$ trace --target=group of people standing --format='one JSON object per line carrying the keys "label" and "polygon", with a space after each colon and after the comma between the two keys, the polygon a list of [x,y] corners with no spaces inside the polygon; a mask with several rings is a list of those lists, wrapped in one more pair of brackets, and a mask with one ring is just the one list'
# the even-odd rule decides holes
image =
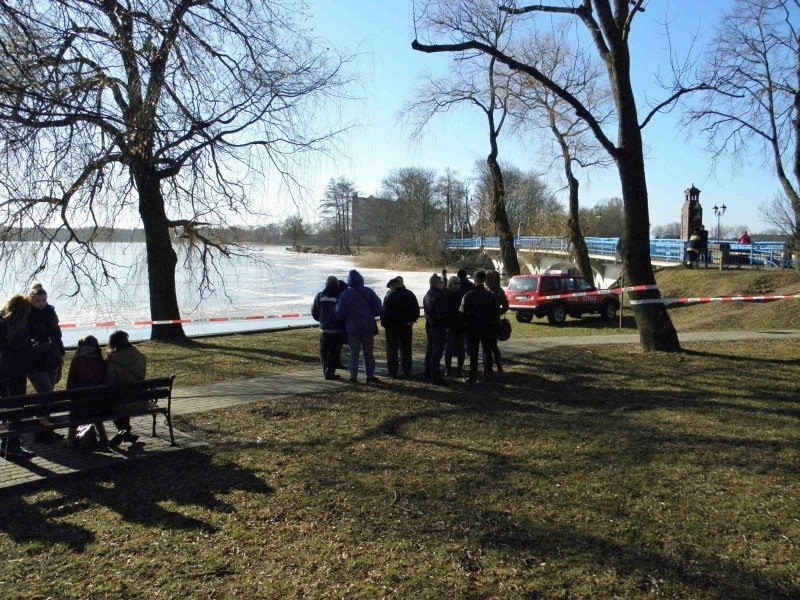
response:
{"label": "group of people standing", "polygon": [[[390,378],[410,377],[412,373],[412,352],[413,326],[420,317],[420,304],[415,294],[405,286],[402,276],[393,277],[387,284],[388,291],[382,302],[371,288],[364,285],[363,277],[355,270],[351,270],[344,282],[332,275],[328,277],[325,288],[315,296],[311,316],[320,323],[320,356],[325,379],[332,380],[341,378],[335,371],[341,367],[341,351],[344,343],[350,347],[348,367],[350,383],[358,382],[360,354],[364,353],[364,368],[367,383],[380,383],[375,374],[374,339],[378,332],[376,318],[380,320],[386,336],[387,373]],[[508,302],[500,283],[500,274],[495,271],[477,271],[472,282],[464,269],[460,269],[457,275],[447,278],[446,271],[429,277],[429,289],[423,298],[422,307],[425,320],[426,343],[424,378],[435,385],[446,385],[446,378],[462,377],[466,356],[470,356],[468,383],[478,382],[479,354],[483,349],[483,379],[487,382],[502,374],[502,359],[498,344],[498,329],[501,317],[508,309]],[[441,369],[442,358],[445,364],[444,374]]]}
{"label": "group of people standing", "polygon": [[[0,310],[0,397],[26,394],[28,380],[36,393],[52,392],[62,376],[65,351],[58,317],[54,307],[49,304],[47,291],[38,283],[34,283],[27,294],[16,294],[8,297]],[[66,385],[67,389],[142,380],[146,375],[146,361],[144,356],[130,344],[127,332],[115,331],[109,338],[107,357],[103,356],[98,340],[90,335],[81,339],[67,376]],[[110,441],[101,422],[96,424],[101,444],[115,446],[125,442],[133,443],[139,438],[131,433],[130,419],[125,418],[114,421],[119,433]],[[34,456],[31,451],[22,446],[18,436],[4,439],[0,450],[7,458],[16,459]],[[58,440],[62,437],[48,430],[35,435],[35,441],[45,442]],[[75,432],[72,428],[67,436],[74,440]]]}

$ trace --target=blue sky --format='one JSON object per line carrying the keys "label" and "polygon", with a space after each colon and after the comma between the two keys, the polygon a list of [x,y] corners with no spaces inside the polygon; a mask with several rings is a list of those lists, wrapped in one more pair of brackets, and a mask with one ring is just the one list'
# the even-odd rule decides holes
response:
{"label": "blue sky", "polygon": [[[447,67],[449,55],[428,55],[410,50],[413,37],[412,0],[307,0],[314,34],[328,40],[335,48],[360,52],[355,68],[360,80],[360,98],[344,104],[341,118],[359,125],[341,141],[342,153],[333,160],[319,158],[310,161],[303,175],[309,191],[300,206],[302,215],[312,220],[327,181],[341,175],[353,181],[361,194],[378,194],[382,178],[395,168],[410,166],[428,167],[442,173],[447,166],[467,176],[475,163],[489,152],[485,124],[479,112],[469,108],[437,118],[423,139],[411,140],[395,116],[403,103],[411,98],[421,74],[427,70],[438,72]],[[722,221],[723,226],[742,225],[756,232],[768,227],[758,212],[758,204],[775,196],[780,189],[772,171],[755,160],[755,166],[733,169],[730,164],[720,164],[715,177],[709,170],[711,164],[700,139],[686,139],[687,133],[677,127],[678,111],[658,117],[644,129],[651,222],[653,226],[679,221],[684,189],[693,184],[700,189],[706,224],[717,226],[711,206],[724,203],[728,209]],[[668,69],[667,41],[663,23],[669,21],[673,42],[686,43],[694,33],[711,31],[721,10],[731,4],[725,0],[713,0],[700,3],[674,0],[648,1],[645,14],[637,15],[632,32],[631,49],[637,98],[641,106],[645,98],[660,100],[667,94],[655,86],[656,71]],[[508,137],[501,141],[500,158],[524,169],[541,169],[549,160],[541,159],[539,145],[532,140],[514,140]],[[583,206],[620,195],[616,170],[612,168],[580,182]],[[563,185],[557,169],[543,178],[555,189]],[[279,212],[296,212],[285,199],[277,204]],[[648,112],[640,107],[640,119]]]}

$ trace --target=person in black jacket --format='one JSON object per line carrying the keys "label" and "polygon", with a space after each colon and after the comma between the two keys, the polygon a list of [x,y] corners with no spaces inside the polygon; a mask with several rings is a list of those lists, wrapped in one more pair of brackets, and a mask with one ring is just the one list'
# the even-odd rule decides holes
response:
{"label": "person in black jacket", "polygon": [[460,268],[457,272],[457,276],[459,280],[460,288],[462,294],[465,294],[471,290],[475,289],[475,284],[468,277],[466,269]]}
{"label": "person in black jacket", "polygon": [[[460,282],[457,276],[450,276],[445,290],[446,310],[448,322],[446,347],[444,356],[445,368],[445,377],[462,377],[465,358],[465,330],[463,318],[459,310],[464,294],[460,289]],[[456,357],[456,370],[453,372],[453,357]]]}
{"label": "person in black jacket", "polygon": [[439,275],[434,273],[429,280],[430,288],[423,299],[423,307],[426,320],[426,334],[427,340],[425,358],[425,379],[437,385],[444,384],[440,367],[441,362],[445,349],[448,324],[446,300],[443,283]]}
{"label": "person in black jacket", "polygon": [[480,348],[483,348],[484,381],[490,381],[492,377],[493,357],[491,350],[493,338],[496,334],[496,324],[500,317],[500,306],[497,296],[485,287],[486,272],[482,270],[475,273],[475,289],[466,293],[462,301],[460,311],[465,318],[467,343],[470,357],[470,375],[466,383],[473,383],[477,382],[478,357]]}
{"label": "person in black jacket", "polygon": [[709,233],[706,229],[704,225],[701,224],[699,228],[700,246],[700,258],[704,263],[707,268],[710,262],[709,258],[708,239]]}
{"label": "person in black jacket", "polygon": [[414,293],[406,288],[402,277],[398,276],[391,279],[387,284],[389,290],[384,297],[381,324],[385,330],[386,338],[387,369],[389,377],[397,378],[401,369],[403,375],[407,377],[411,375],[412,367],[412,346],[413,326],[420,316],[419,302]]}
{"label": "person in black jacket", "polygon": [[319,351],[325,380],[334,380],[340,379],[335,370],[341,366],[341,351],[345,337],[344,324],[335,316],[334,311],[338,298],[346,287],[337,277],[332,275],[327,278],[325,288],[316,295],[312,307],[312,317],[320,323],[320,334]]}
{"label": "person in black jacket", "polygon": [[48,303],[48,293],[39,282],[34,282],[31,287],[28,294],[31,307],[27,328],[30,336],[34,343],[34,352],[37,356],[39,367],[28,372],[28,377],[37,393],[44,393],[53,391],[56,383],[60,380],[65,350],[62,339],[62,334],[59,324],[59,320],[54,307]]}
{"label": "person in black jacket", "polygon": [[[505,292],[501,286],[500,274],[495,270],[491,270],[486,272],[486,286],[497,298],[500,305],[500,317],[509,310],[509,304]],[[495,333],[492,337],[491,342],[491,350],[493,357],[493,366],[498,376],[503,376],[502,361],[502,356],[498,346],[498,338],[497,331],[500,325],[499,317],[495,327]]]}
{"label": "person in black jacket", "polygon": [[[26,394],[27,374],[35,364],[36,359],[33,349],[33,344],[26,328],[30,312],[30,303],[27,297],[17,294],[8,298],[0,311],[0,396],[12,396]],[[34,456],[33,452],[21,446],[19,435],[9,435],[0,442],[0,450],[9,460],[25,459]]]}

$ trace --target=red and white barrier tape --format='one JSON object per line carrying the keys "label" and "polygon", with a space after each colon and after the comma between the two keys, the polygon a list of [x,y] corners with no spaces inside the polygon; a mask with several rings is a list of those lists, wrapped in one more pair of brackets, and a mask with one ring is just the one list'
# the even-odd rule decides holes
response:
{"label": "red and white barrier tape", "polygon": [[623,292],[636,292],[650,290],[657,290],[658,286],[655,284],[649,284],[645,285],[640,285],[621,288],[597,290],[593,291],[543,296],[540,296],[539,300],[551,300],[572,298],[583,297],[597,294],[602,295],[617,295]]}
{"label": "red and white barrier tape", "polygon": [[621,288],[619,291],[624,292],[629,292],[633,291],[634,292],[652,290],[657,290],[658,286],[655,284],[649,284],[645,285],[639,285]]}
{"label": "red and white barrier tape", "polygon": [[545,296],[540,296],[538,300],[550,300],[571,298],[582,297],[599,294],[602,295],[613,295],[617,294],[617,290],[598,290],[596,291],[582,292]]}
{"label": "red and white barrier tape", "polygon": [[254,315],[235,317],[219,317],[201,318],[197,319],[189,318],[170,320],[140,320],[128,322],[119,322],[113,321],[89,323],[60,323],[61,329],[97,328],[143,327],[157,325],[183,324],[194,323],[220,323],[238,321],[251,321],[273,319],[291,319],[311,316],[310,314],[296,313],[286,313],[288,314],[264,315]]}
{"label": "red and white barrier tape", "polygon": [[660,304],[661,303],[668,305],[681,305],[720,302],[769,302],[783,300],[800,299],[800,294],[792,295],[754,296],[709,297],[685,298],[659,298],[636,300],[630,300],[630,305]]}

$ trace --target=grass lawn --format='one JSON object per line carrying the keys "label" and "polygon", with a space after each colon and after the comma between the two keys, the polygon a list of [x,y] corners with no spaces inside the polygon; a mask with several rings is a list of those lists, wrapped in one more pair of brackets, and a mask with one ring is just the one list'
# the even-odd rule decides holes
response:
{"label": "grass lawn", "polygon": [[[293,398],[181,417],[178,427],[210,443],[206,452],[183,452],[110,470],[54,479],[0,494],[0,588],[6,598],[520,598],[800,598],[800,449],[798,445],[800,340],[690,345],[681,354],[642,353],[637,346],[565,347],[538,353],[510,365],[500,384],[437,388],[415,381],[342,388],[341,393]],[[276,352],[263,350],[256,335],[203,341],[206,367],[192,366],[187,350],[159,358],[157,344],[146,349],[154,371],[172,367],[201,382],[215,367],[209,352],[239,373],[313,364],[316,333],[291,332]]]}

